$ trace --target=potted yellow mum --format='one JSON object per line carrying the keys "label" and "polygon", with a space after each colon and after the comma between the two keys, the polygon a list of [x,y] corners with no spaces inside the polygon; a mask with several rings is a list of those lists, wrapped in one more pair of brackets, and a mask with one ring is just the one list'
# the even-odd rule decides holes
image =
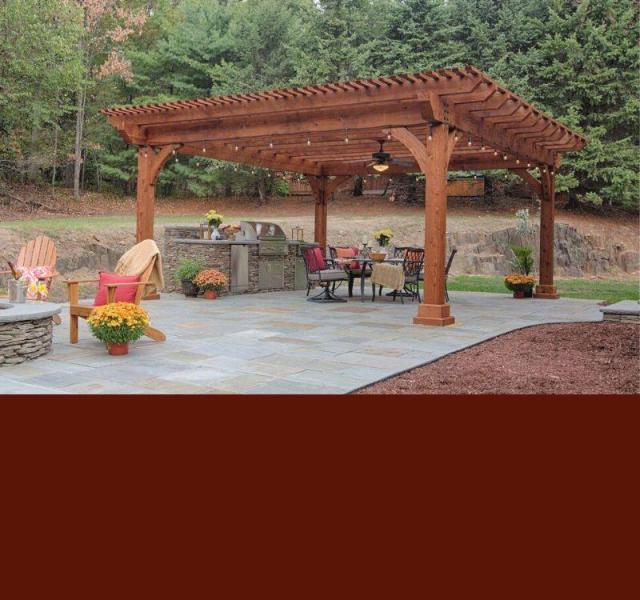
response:
{"label": "potted yellow mum", "polygon": [[149,325],[149,318],[147,312],[136,304],[124,302],[117,302],[94,308],[87,320],[89,326],[94,336],[99,340],[105,342],[110,355],[128,355],[128,343],[139,339],[144,333],[145,327]]}
{"label": "potted yellow mum", "polygon": [[507,288],[513,292],[513,297],[518,299],[529,297],[535,283],[535,279],[531,276],[517,273],[513,273],[506,276],[504,281]]}

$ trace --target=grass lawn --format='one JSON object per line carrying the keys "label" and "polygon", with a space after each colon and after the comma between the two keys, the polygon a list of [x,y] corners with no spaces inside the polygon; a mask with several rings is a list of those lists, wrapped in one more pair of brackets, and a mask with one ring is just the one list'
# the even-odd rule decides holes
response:
{"label": "grass lawn", "polygon": [[[581,279],[575,278],[573,279],[556,279],[556,286],[561,297],[602,300],[612,303],[622,300],[640,300],[640,286],[638,281],[602,280]],[[457,275],[449,277],[447,289],[458,291],[490,292],[507,294],[511,293],[504,285],[502,276]]]}

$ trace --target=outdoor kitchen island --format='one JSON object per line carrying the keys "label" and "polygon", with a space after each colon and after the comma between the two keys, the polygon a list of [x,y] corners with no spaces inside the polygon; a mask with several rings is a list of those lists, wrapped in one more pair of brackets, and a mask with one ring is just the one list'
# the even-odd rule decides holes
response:
{"label": "outdoor kitchen island", "polygon": [[306,289],[306,276],[301,251],[302,241],[286,239],[286,235],[277,224],[265,222],[242,221],[235,239],[219,240],[202,239],[202,228],[195,226],[165,226],[162,253],[165,284],[164,291],[181,291],[181,284],[175,281],[174,274],[178,265],[185,259],[195,259],[200,261],[208,268],[216,268],[225,274],[229,281],[229,294]]}

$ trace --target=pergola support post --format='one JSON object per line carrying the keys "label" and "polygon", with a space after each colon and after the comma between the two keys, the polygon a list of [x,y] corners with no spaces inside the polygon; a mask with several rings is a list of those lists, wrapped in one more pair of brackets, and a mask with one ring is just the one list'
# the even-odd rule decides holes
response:
{"label": "pergola support post", "polygon": [[155,184],[160,170],[172,152],[181,146],[177,145],[168,145],[161,148],[156,152],[153,148],[146,146],[139,147],[138,154],[137,193],[136,216],[136,241],[140,242],[146,239],[154,239],[155,188]]}
{"label": "pergola support post", "polygon": [[539,283],[535,288],[534,298],[551,299],[559,298],[554,281],[554,271],[555,261],[554,257],[555,209],[555,176],[547,167],[541,174],[542,193],[541,200],[540,227],[539,272]]}
{"label": "pergola support post", "polygon": [[541,203],[540,222],[539,263],[539,283],[535,288],[534,298],[555,299],[559,298],[554,282],[554,270],[555,262],[554,258],[555,216],[555,176],[548,167],[543,167],[540,174],[541,180],[536,179],[525,169],[512,169],[528,186],[534,194],[539,197]]}
{"label": "pergola support post", "polygon": [[341,184],[350,179],[350,176],[343,176],[332,179],[322,175],[323,176],[307,176],[315,202],[314,213],[314,240],[325,252],[327,245],[327,224],[328,208],[327,204],[328,200],[331,196]]}
{"label": "pergola support post", "polygon": [[455,144],[454,135],[450,130],[448,124],[437,122],[431,124],[429,138],[423,143],[406,128],[396,128],[390,129],[391,134],[409,149],[425,174],[425,236],[424,283],[423,300],[418,309],[417,315],[413,320],[415,324],[435,326],[452,325],[456,321],[450,313],[450,305],[446,302],[445,287],[447,185],[448,164]]}

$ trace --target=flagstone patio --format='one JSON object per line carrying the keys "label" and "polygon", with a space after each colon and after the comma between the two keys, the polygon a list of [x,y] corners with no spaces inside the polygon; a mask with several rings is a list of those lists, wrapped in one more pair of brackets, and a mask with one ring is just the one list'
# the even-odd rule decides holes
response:
{"label": "flagstone patio", "polygon": [[394,302],[384,296],[378,301],[361,303],[358,297],[345,304],[318,304],[306,302],[304,292],[282,292],[222,297],[215,301],[185,298],[177,294],[164,294],[160,300],[145,303],[154,325],[167,334],[167,342],[160,343],[145,339],[132,343],[127,357],[109,357],[103,345],[92,337],[85,323],[80,324],[80,341],[76,346],[68,343],[68,318],[63,307],[63,324],[55,328],[53,353],[25,364],[0,368],[0,394],[31,393],[275,393],[345,393],[514,329],[541,323],[603,320],[596,301],[567,299],[551,300],[515,300],[504,294],[452,292],[451,302],[455,309],[456,324],[443,328],[412,325],[417,304]]}

